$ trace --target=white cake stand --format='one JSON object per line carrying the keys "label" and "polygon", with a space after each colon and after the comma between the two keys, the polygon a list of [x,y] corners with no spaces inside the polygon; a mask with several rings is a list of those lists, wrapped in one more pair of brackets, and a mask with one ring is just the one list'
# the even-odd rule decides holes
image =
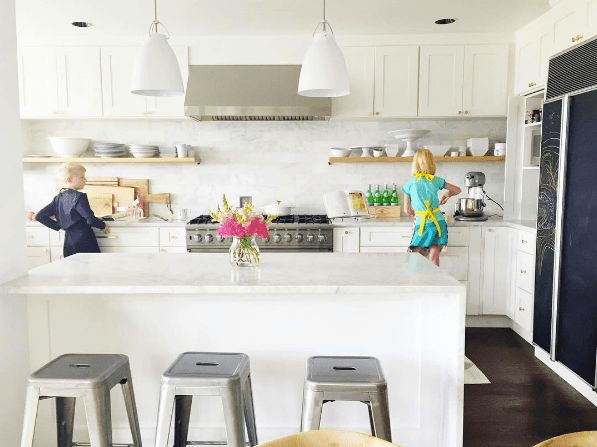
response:
{"label": "white cake stand", "polygon": [[401,130],[389,131],[388,134],[392,135],[394,138],[406,141],[407,145],[406,149],[401,156],[404,157],[410,157],[414,156],[414,151],[412,147],[412,142],[418,139],[424,135],[430,132],[430,130],[414,129],[405,129]]}

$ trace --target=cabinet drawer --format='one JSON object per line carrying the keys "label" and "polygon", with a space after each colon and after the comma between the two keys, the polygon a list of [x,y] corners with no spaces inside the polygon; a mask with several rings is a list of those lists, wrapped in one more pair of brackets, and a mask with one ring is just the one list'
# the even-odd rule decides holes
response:
{"label": "cabinet drawer", "polygon": [[530,293],[534,293],[534,276],[535,258],[534,256],[524,252],[518,251],[517,256],[516,286]]}
{"label": "cabinet drawer", "polygon": [[94,228],[99,246],[102,247],[108,247],[112,246],[117,247],[123,247],[127,246],[134,247],[153,247],[158,248],[159,244],[159,236],[157,227],[145,228],[141,228],[137,227],[133,228],[125,228],[111,227],[110,231],[107,235],[102,231]]}
{"label": "cabinet drawer", "polygon": [[374,247],[365,247],[361,246],[360,251],[362,253],[406,253],[408,249],[408,247],[380,247],[382,246]]}
{"label": "cabinet drawer", "polygon": [[469,228],[457,227],[448,227],[448,247],[468,247],[469,243]]}
{"label": "cabinet drawer", "polygon": [[186,246],[186,228],[165,228],[159,227],[159,237],[160,247],[165,247]]}
{"label": "cabinet drawer", "polygon": [[533,296],[532,294],[517,287],[515,293],[516,293],[516,297],[515,301],[516,305],[515,314],[515,322],[521,326],[528,331],[532,331],[533,313]]}
{"label": "cabinet drawer", "polygon": [[186,246],[170,246],[164,247],[163,245],[159,250],[160,253],[186,253],[187,251]]}
{"label": "cabinet drawer", "polygon": [[27,246],[49,246],[49,232],[53,231],[46,227],[39,227],[41,228],[33,227],[26,227],[27,241]]}
{"label": "cabinet drawer", "polygon": [[526,253],[533,255],[535,255],[535,250],[536,236],[534,233],[521,230],[518,230],[518,238],[517,249]]}
{"label": "cabinet drawer", "polygon": [[440,255],[440,268],[450,274],[456,279],[460,281],[468,281],[468,247],[453,247],[450,245],[443,250]]}
{"label": "cabinet drawer", "polygon": [[384,227],[377,228],[369,227],[362,227],[360,231],[360,244],[361,248],[366,247],[409,247],[412,235],[412,226],[407,227],[392,228]]}
{"label": "cabinet drawer", "polygon": [[27,259],[27,268],[30,269],[43,265],[50,262],[51,260],[49,247],[26,247]]}

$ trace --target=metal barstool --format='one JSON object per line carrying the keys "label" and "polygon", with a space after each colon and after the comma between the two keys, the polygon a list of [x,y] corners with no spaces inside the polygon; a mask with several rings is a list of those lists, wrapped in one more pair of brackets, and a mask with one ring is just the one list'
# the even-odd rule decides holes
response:
{"label": "metal barstool", "polygon": [[308,358],[307,374],[304,382],[301,427],[301,432],[319,429],[323,405],[327,402],[338,401],[360,401],[368,405],[372,436],[391,442],[391,432],[388,401],[387,386],[379,360],[373,357],[323,356],[316,356]]}
{"label": "metal barstool", "polygon": [[[180,355],[162,376],[155,447],[167,447],[173,410],[175,414],[175,422],[174,447],[183,447],[190,443],[201,444],[201,442],[187,440],[191,406],[193,396],[221,396],[227,435],[227,446],[232,447],[245,447],[245,423],[247,430],[250,447],[258,444],[252,393],[249,358],[246,354],[236,353],[187,352]],[[204,442],[208,444],[217,444],[217,442]]]}
{"label": "metal barstool", "polygon": [[115,354],[65,354],[53,360],[30,375],[28,381],[21,447],[32,447],[39,400],[52,397],[56,399],[57,445],[61,447],[72,447],[73,429],[76,398],[83,398],[88,425],[90,443],[91,447],[112,447],[112,431],[110,390],[119,383],[121,384],[134,446],[141,447],[142,444],[128,356]]}

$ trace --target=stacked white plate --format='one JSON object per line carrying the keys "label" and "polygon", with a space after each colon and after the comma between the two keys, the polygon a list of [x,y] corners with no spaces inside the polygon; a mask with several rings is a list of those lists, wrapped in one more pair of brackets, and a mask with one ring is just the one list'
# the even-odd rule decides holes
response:
{"label": "stacked white plate", "polygon": [[163,147],[159,149],[160,155],[160,157],[167,158],[177,157],[176,147]]}
{"label": "stacked white plate", "polygon": [[95,142],[94,145],[94,155],[101,157],[121,157],[126,156],[127,152],[126,146],[122,144],[117,143],[103,142]]}
{"label": "stacked white plate", "polygon": [[159,153],[159,147],[154,145],[134,144],[129,144],[129,150],[132,155],[137,158],[149,158],[157,156]]}

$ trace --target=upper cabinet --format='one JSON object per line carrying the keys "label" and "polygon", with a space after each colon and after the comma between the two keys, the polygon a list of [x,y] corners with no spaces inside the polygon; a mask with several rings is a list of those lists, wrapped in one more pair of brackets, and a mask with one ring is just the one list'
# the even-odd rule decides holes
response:
{"label": "upper cabinet", "polygon": [[97,117],[102,116],[102,100],[100,66],[100,51],[98,47],[60,47],[33,46],[20,48],[18,61],[20,97],[20,108],[22,117]]}
{"label": "upper cabinet", "polygon": [[553,31],[547,26],[543,25],[527,30],[517,37],[516,54],[516,62],[517,70],[515,90],[517,94],[523,94],[541,89],[546,85],[548,64],[553,44]]}
{"label": "upper cabinet", "polygon": [[381,46],[379,47],[346,47],[342,49],[346,63],[351,93],[347,96],[333,99],[333,117],[392,117],[417,116],[418,62],[418,46]]}
{"label": "upper cabinet", "polygon": [[[135,95],[130,92],[131,80],[135,59],[140,50],[140,47],[101,47],[101,68],[104,116],[117,117],[145,117],[149,116],[164,117],[184,117],[184,96],[172,97],[154,97]],[[185,85],[188,77],[188,54],[187,47],[174,47],[173,49],[178,60]]]}
{"label": "upper cabinet", "polygon": [[497,116],[506,115],[507,111],[508,49],[507,45],[450,45],[448,46],[421,46],[420,53],[419,116]]}

